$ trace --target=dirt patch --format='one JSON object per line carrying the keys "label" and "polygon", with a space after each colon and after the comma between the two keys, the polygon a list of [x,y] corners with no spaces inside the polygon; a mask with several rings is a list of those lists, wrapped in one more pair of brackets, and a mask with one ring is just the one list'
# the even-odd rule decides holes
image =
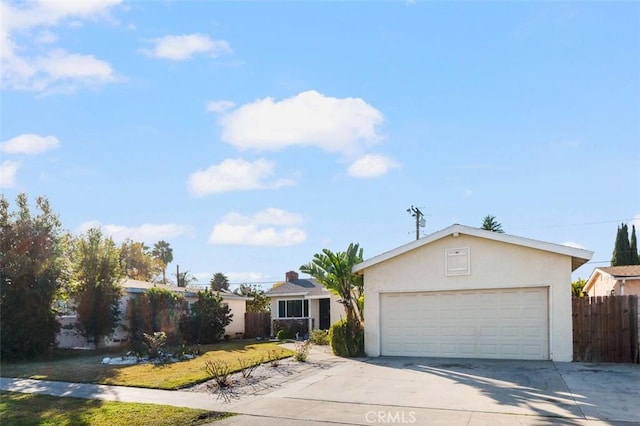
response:
{"label": "dirt patch", "polygon": [[229,376],[228,386],[220,388],[214,379],[189,387],[179,390],[185,392],[194,392],[216,394],[219,399],[223,399],[228,402],[249,395],[261,395],[269,393],[279,388],[286,382],[299,380],[327,369],[334,365],[335,361],[330,359],[318,360],[309,360],[305,362],[298,362],[291,358],[280,360],[276,363],[265,363],[254,369],[250,377],[244,377],[241,372],[234,373]]}

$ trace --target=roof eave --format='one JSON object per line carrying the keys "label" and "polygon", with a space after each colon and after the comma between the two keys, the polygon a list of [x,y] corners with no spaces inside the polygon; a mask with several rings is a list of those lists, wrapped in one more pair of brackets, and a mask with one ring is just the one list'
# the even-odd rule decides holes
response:
{"label": "roof eave", "polygon": [[588,250],[571,247],[558,244],[545,242],[517,236],[489,231],[457,224],[453,225],[414,241],[364,261],[356,265],[352,268],[352,272],[356,274],[362,275],[364,270],[370,267],[400,255],[417,248],[446,237],[450,235],[462,234],[507,243],[569,256],[571,257],[571,266],[573,271],[587,262],[592,258],[593,252]]}

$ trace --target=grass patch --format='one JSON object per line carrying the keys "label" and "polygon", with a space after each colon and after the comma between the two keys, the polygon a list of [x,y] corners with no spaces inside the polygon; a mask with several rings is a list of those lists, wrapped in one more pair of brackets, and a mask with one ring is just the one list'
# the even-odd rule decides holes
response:
{"label": "grass patch", "polygon": [[123,425],[181,425],[200,425],[232,415],[227,413],[221,413],[202,410],[160,405],[104,401],[43,395],[27,394],[0,391],[0,416],[3,426],[24,425],[89,425],[100,426]]}
{"label": "grass patch", "polygon": [[209,379],[205,369],[207,361],[226,361],[230,366],[232,371],[240,371],[242,362],[256,362],[261,359],[265,361],[271,357],[279,359],[292,356],[293,352],[279,346],[274,342],[259,342],[233,341],[201,346],[201,355],[191,360],[161,365],[147,364],[125,365],[107,365],[101,364],[104,353],[96,355],[83,350],[84,356],[73,356],[65,352],[63,356],[43,361],[2,363],[1,369],[3,377],[27,378],[82,383],[90,383],[129,386],[173,390],[202,382]]}

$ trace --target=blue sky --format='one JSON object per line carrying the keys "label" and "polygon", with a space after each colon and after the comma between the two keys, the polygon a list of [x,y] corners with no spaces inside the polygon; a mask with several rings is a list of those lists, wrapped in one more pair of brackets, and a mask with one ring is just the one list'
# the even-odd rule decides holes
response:
{"label": "blue sky", "polygon": [[[426,213],[425,235],[456,223],[478,227],[487,214],[495,215],[509,234],[592,249],[594,262],[610,260],[618,223],[640,224],[640,2],[202,2],[105,0],[88,2],[1,2],[2,81],[0,159],[1,191],[12,203],[18,193],[47,196],[66,228],[78,234],[95,225],[118,241],[128,237],[151,245],[162,238],[174,248],[173,274],[177,263],[206,283],[214,272],[224,272],[234,283],[282,281],[285,272],[310,261],[320,249],[345,250],[350,242],[359,242],[369,258],[415,239],[413,218],[405,211],[413,204]],[[581,267],[573,276],[587,278],[597,263]]]}

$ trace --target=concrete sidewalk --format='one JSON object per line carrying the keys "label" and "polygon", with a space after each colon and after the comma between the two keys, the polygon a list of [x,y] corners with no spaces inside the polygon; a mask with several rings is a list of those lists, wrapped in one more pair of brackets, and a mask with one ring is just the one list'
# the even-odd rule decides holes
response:
{"label": "concrete sidewalk", "polygon": [[375,424],[458,425],[596,425],[621,425],[640,424],[640,366],[633,365],[565,363],[518,361],[475,360],[420,358],[341,359],[315,349],[309,359],[327,361],[315,370],[312,363],[299,373],[253,394],[228,394],[224,397],[209,393],[155,390],[125,387],[0,378],[0,388],[4,390],[115,401],[154,403],[236,413],[241,415],[219,421],[214,425],[276,425],[280,426],[332,424],[370,425]]}

